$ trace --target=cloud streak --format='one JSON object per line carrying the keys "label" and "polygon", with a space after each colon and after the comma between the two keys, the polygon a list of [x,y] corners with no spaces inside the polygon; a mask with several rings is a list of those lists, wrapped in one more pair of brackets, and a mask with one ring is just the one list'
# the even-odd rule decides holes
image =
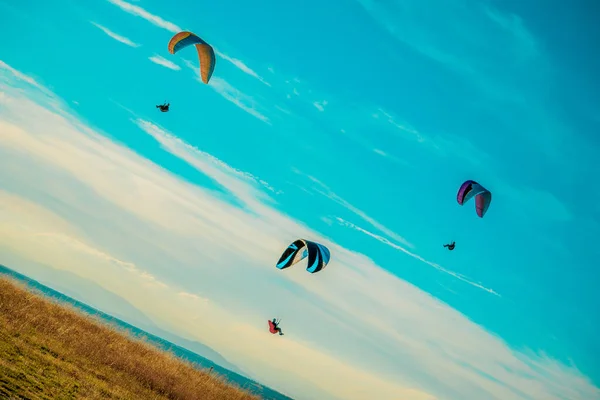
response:
{"label": "cloud streak", "polygon": [[339,224],[351,228],[375,239],[386,245],[391,247],[427,265],[432,267],[441,272],[449,275],[470,285],[487,292],[496,296],[501,297],[499,293],[490,288],[485,287],[480,283],[476,282],[461,274],[449,270],[437,264],[427,260],[420,256],[400,246],[381,236],[368,231],[354,224],[339,217],[335,217]]}
{"label": "cloud streak", "polygon": [[124,11],[128,13],[143,19],[158,27],[174,33],[184,30],[172,22],[167,21],[162,18],[147,11],[141,7],[127,2],[122,0],[106,0],[115,5]]}
{"label": "cloud streak", "polygon": [[[13,68],[1,60],[0,61],[0,69],[10,73],[10,78],[19,80],[25,82],[41,91],[43,93],[47,95],[53,96],[52,92],[38,82],[33,78]],[[6,74],[3,78],[7,78]]]}
{"label": "cloud streak", "polygon": [[383,120],[391,125],[396,128],[405,135],[407,135],[407,138],[413,139],[420,143],[426,142],[426,139],[419,131],[405,123],[401,123],[397,122],[397,118],[392,115],[384,110],[379,108],[376,113],[372,114],[373,118],[377,120]]}
{"label": "cloud streak", "polygon": [[[587,150],[596,144],[578,133],[564,118],[565,113],[558,111],[564,106],[561,99],[549,93],[565,88],[567,80],[558,77],[559,71],[547,46],[542,46],[522,18],[514,13],[502,11],[487,3],[464,4],[461,0],[437,1],[434,9],[416,0],[393,0],[387,1],[357,0],[367,13],[395,39],[399,47],[412,49],[433,63],[432,67],[439,68],[442,74],[449,73],[457,77],[457,90],[474,90],[474,96],[482,99],[476,103],[466,106],[476,113],[484,113],[500,123],[507,140],[516,140],[535,146],[537,152],[570,171],[573,175],[586,173],[588,169],[570,161],[575,157],[591,162],[596,158]],[[544,135],[537,134],[542,130]]]}
{"label": "cloud streak", "polygon": [[[598,389],[573,366],[565,366],[541,353],[516,350],[463,315],[428,294],[386,272],[365,255],[349,250],[270,206],[260,183],[231,172],[236,169],[208,156],[162,128],[153,132],[163,149],[219,182],[245,205],[237,208],[208,190],[184,180],[151,161],[105,137],[71,115],[58,113],[25,89],[8,69],[0,70],[0,131],[4,132],[0,153],[4,168],[0,169],[0,242],[6,262],[18,269],[32,266],[70,271],[125,299],[163,329],[210,346],[244,370],[251,370],[260,381],[299,399],[458,399],[462,400],[499,398],[592,399],[600,397]],[[317,277],[298,267],[279,272],[273,264],[292,238],[307,237],[329,246],[333,261]],[[286,340],[273,341],[263,325],[275,313],[286,321]],[[143,274],[124,272],[130,264]],[[197,302],[182,292],[210,300]],[[139,128],[150,127],[134,120]]]}
{"label": "cloud streak", "polygon": [[337,203],[353,213],[357,215],[374,227],[394,240],[403,244],[408,247],[413,248],[414,245],[404,238],[391,230],[368,215],[363,211],[359,209],[346,200],[341,197],[334,192],[324,183],[312,176],[303,173],[297,169],[292,170],[297,174],[302,175],[309,179],[312,183],[316,184],[318,188],[313,188],[316,192]]}
{"label": "cloud streak", "polygon": [[[372,17],[387,29],[392,36],[426,56],[470,78],[494,91],[498,88],[502,79],[507,78],[506,71],[502,73],[497,66],[502,65],[503,69],[513,71],[524,68],[531,68],[539,59],[539,53],[535,41],[518,16],[510,14],[503,14],[487,5],[472,5],[466,6],[459,1],[438,2],[438,7],[423,18],[424,5],[415,0],[402,3],[397,0],[382,2],[371,0],[357,0]],[[493,49],[502,48],[501,53]],[[438,28],[433,31],[432,26]]]}
{"label": "cloud streak", "polygon": [[322,112],[325,110],[325,106],[329,103],[325,100],[320,102],[318,101],[317,101],[313,103],[314,107],[318,109],[318,110]]}
{"label": "cloud streak", "polygon": [[553,194],[545,190],[522,185],[515,184],[513,180],[500,173],[504,168],[505,161],[493,157],[485,151],[477,147],[469,140],[458,136],[447,134],[443,135],[427,134],[407,124],[398,122],[398,117],[382,109],[378,109],[377,113],[371,114],[373,118],[391,127],[395,132],[399,132],[403,139],[416,142],[432,155],[458,160],[461,164],[465,164],[477,169],[478,178],[494,189],[495,193],[503,193],[506,202],[510,202],[512,209],[521,214],[524,219],[534,218],[546,221],[566,222],[573,219],[573,212]]}
{"label": "cloud streak", "polygon": [[223,79],[218,77],[212,77],[209,83],[209,86],[223,97],[244,111],[258,119],[268,124],[272,124],[269,118],[257,110],[257,105],[253,98],[245,94],[230,84],[230,83]]}
{"label": "cloud streak", "polygon": [[229,62],[239,69],[243,72],[255,78],[267,86],[271,87],[271,84],[266,81],[266,80],[253,70],[249,67],[241,60],[231,57],[215,49],[215,53],[220,57]]}
{"label": "cloud streak", "polygon": [[152,137],[166,149],[173,152],[175,147],[181,150],[185,149],[185,153],[179,151],[178,155],[208,176],[212,177],[219,183],[231,191],[237,196],[250,201],[253,196],[260,196],[259,192],[252,190],[251,192],[252,197],[245,197],[244,192],[248,187],[244,184],[242,189],[236,189],[235,182],[241,180],[254,185],[261,186],[273,193],[279,193],[267,182],[251,174],[232,167],[217,158],[190,145],[184,142],[180,139],[167,132],[157,125],[152,122],[138,118],[132,120],[139,128]]}
{"label": "cloud streak", "polygon": [[120,35],[114,32],[103,26],[92,21],[90,21],[90,23],[98,28],[111,38],[119,42],[134,48],[139,47],[141,45],[134,42],[128,38]]}
{"label": "cloud streak", "polygon": [[[224,79],[217,76],[212,76],[208,86],[228,101],[232,103],[247,113],[264,122],[271,125],[271,121],[268,117],[258,110],[258,104],[252,97],[244,93],[232,85]],[[183,61],[188,68],[194,72],[196,81],[204,85],[199,74],[199,67],[192,62],[184,59]]]}
{"label": "cloud streak", "polygon": [[178,71],[181,70],[181,67],[173,62],[159,55],[154,55],[148,58],[151,61],[156,64],[172,70]]}
{"label": "cloud streak", "polygon": [[[151,13],[139,6],[120,0],[106,0],[109,2],[117,6],[122,10],[145,20],[153,25],[166,30],[172,33],[177,33],[183,30],[182,28],[173,23],[168,21],[157,15]],[[241,71],[253,77],[269,87],[272,85],[255,71],[249,67],[241,60],[230,56],[215,49],[215,53],[220,57],[229,62]],[[116,37],[110,36],[118,40]]]}

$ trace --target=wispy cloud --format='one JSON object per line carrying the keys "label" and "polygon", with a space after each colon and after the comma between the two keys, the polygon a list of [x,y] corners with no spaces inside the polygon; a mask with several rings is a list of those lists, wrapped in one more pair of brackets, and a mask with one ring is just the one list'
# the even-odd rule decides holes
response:
{"label": "wispy cloud", "polygon": [[[465,4],[460,0],[437,1],[434,9],[417,0],[393,0],[384,2],[372,0],[357,0],[378,24],[383,26],[401,47],[408,46],[432,61],[434,65],[460,77],[460,85],[468,85],[481,100],[473,109],[492,114],[505,124],[505,137],[522,142],[526,140],[536,145],[537,150],[575,171],[579,169],[570,162],[586,145],[556,111],[549,100],[548,92],[539,88],[557,85],[553,77],[556,70],[551,57],[547,53],[519,15],[494,8],[491,4]],[[545,131],[545,135],[539,135],[540,128]],[[592,157],[589,152],[585,158]]]}
{"label": "wispy cloud", "polygon": [[27,83],[31,85],[39,90],[44,94],[53,96],[52,92],[44,86],[39,83],[33,78],[13,68],[1,60],[0,61],[0,69],[9,72],[11,77]]}
{"label": "wispy cloud", "polygon": [[128,38],[120,35],[99,24],[95,23],[97,22],[90,21],[91,24],[95,26],[101,30],[108,36],[115,40],[131,47],[138,47],[141,45],[136,43],[135,43],[131,40]]}
{"label": "wispy cloud", "polygon": [[425,150],[434,155],[459,160],[461,164],[467,164],[477,168],[477,174],[498,193],[503,193],[507,201],[513,203],[513,209],[522,213],[524,218],[537,218],[548,221],[568,221],[572,219],[572,212],[553,194],[545,190],[517,184],[502,174],[505,161],[493,157],[485,150],[476,146],[469,140],[459,136],[448,134],[427,134],[408,124],[399,122],[399,118],[382,109],[378,109],[371,117],[392,127],[395,132],[399,132],[403,138],[416,142]]}
{"label": "wispy cloud", "polygon": [[395,163],[404,167],[410,167],[410,165],[407,161],[403,160],[384,151],[380,149],[374,147],[373,152],[376,154],[394,163]]}
{"label": "wispy cloud", "polygon": [[395,249],[436,269],[441,272],[445,273],[470,285],[485,291],[496,296],[501,297],[498,293],[492,289],[484,286],[480,283],[476,282],[461,274],[449,270],[435,263],[431,262],[399,245],[394,243],[387,239],[381,236],[368,231],[356,225],[336,216],[336,219],[341,225],[349,227],[369,236]]}
{"label": "wispy cloud", "polygon": [[426,141],[426,138],[417,130],[409,125],[405,123],[401,123],[397,121],[397,117],[395,117],[388,112],[380,108],[376,112],[372,114],[373,118],[385,121],[397,129],[409,138],[416,140],[421,143]]}
{"label": "wispy cloud", "polygon": [[[532,35],[527,30],[517,15],[504,14],[486,5],[481,6],[475,4],[466,6],[457,0],[437,2],[438,7],[433,12],[428,12],[425,18],[417,18],[427,8],[416,0],[408,0],[408,5],[396,0],[383,3],[372,0],[357,0],[365,9],[397,39],[428,57],[472,78],[480,78],[490,83],[506,78],[506,73],[499,73],[501,68],[513,71],[524,66],[522,61],[535,62],[539,54]],[[502,52],[495,51],[496,48],[503,48]]]}
{"label": "wispy cloud", "polygon": [[447,134],[445,135],[425,133],[408,123],[392,113],[379,107],[371,116],[378,124],[382,124],[390,129],[394,134],[403,139],[417,143],[432,154],[448,157],[460,158],[463,161],[468,161],[472,163],[479,163],[485,161],[489,156],[483,151],[477,148],[470,142],[463,138]]}
{"label": "wispy cloud", "polygon": [[[254,191],[248,192],[246,184],[239,188],[234,184],[243,181],[257,186],[261,186],[273,193],[277,194],[282,192],[276,190],[265,181],[251,174],[232,167],[225,163],[221,160],[199,149],[184,142],[163,129],[154,123],[140,118],[137,118],[132,120],[138,127],[151,136],[167,150],[172,152],[175,147],[179,150],[178,156],[184,159],[205,174],[213,178],[219,183],[234,193],[237,197],[246,199],[248,201],[255,196],[259,196],[258,192]],[[181,150],[185,150],[185,155]]]}
{"label": "wispy cloud", "polygon": [[[130,273],[135,274],[147,282],[163,288],[167,287],[167,285],[157,280],[156,277],[146,271],[142,270],[133,263],[121,260],[84,242],[80,239],[60,233],[52,232],[42,232],[33,234],[37,238],[39,238],[49,246],[54,246],[62,248],[68,248],[70,253],[76,252],[84,254],[93,258],[100,259],[106,263],[120,267]],[[17,203],[19,206],[23,203],[17,199]],[[14,204],[14,199],[12,199]]]}
{"label": "wispy cloud", "polygon": [[[271,125],[270,119],[258,110],[258,104],[252,97],[244,93],[230,84],[230,83],[222,78],[216,76],[212,76],[208,86],[210,87],[227,100],[231,102],[244,111],[264,122]],[[189,60],[183,59],[186,66],[194,72],[197,81],[203,84],[199,74],[199,67]]]}
{"label": "wispy cloud", "polygon": [[186,67],[194,72],[199,75],[200,71],[199,66],[195,64],[191,61],[187,59],[183,58],[182,59],[182,60]]}
{"label": "wispy cloud", "polygon": [[[141,18],[156,26],[173,33],[177,33],[183,30],[183,29],[173,23],[168,21],[157,15],[151,13],[139,6],[120,0],[106,0],[120,8],[124,11]],[[216,49],[215,48],[215,53],[220,57],[232,64],[243,72],[255,78],[267,86],[272,86],[265,79],[247,65],[242,60],[235,58],[223,53]]]}
{"label": "wispy cloud", "polygon": [[[165,330],[206,344],[243,369],[252,370],[257,379],[298,399],[434,399],[543,398],[598,399],[600,390],[575,367],[558,362],[541,353],[517,350],[454,309],[379,267],[369,257],[345,248],[269,205],[253,181],[224,171],[231,170],[172,134],[158,136],[164,149],[221,183],[244,203],[244,207],[234,206],[209,190],[196,186],[102,135],[73,116],[60,114],[35,100],[35,92],[24,91],[21,82],[3,68],[0,83],[0,130],[3,136],[0,148],[2,193],[0,197],[0,235],[4,261],[19,270],[59,269],[73,273],[123,298]],[[316,276],[299,267],[280,272],[272,265],[291,240],[298,237],[312,238],[330,247],[332,263]],[[286,340],[276,342],[265,332],[264,321],[275,314],[283,316],[286,326]],[[116,260],[129,263],[165,285],[157,285],[145,275],[132,273]],[[72,238],[96,251],[86,251],[70,242],[50,238]],[[181,292],[195,295],[210,301],[193,301]]]}
{"label": "wispy cloud", "polygon": [[181,70],[181,67],[173,62],[159,55],[154,55],[150,57],[149,56],[149,60],[156,64],[160,65],[169,69],[179,71],[177,70]]}
{"label": "wispy cloud", "polygon": [[285,108],[278,105],[275,105],[274,108],[278,110],[287,115],[292,115],[292,112],[289,110]]}
{"label": "wispy cloud", "polygon": [[325,100],[320,102],[318,101],[317,101],[313,103],[314,107],[318,109],[319,111],[323,112],[325,108],[325,106],[329,103]]}
{"label": "wispy cloud", "polygon": [[230,84],[224,79],[217,77],[212,77],[209,83],[209,86],[226,99],[234,104],[246,112],[264,122],[271,125],[269,118],[257,110],[257,106],[253,98],[245,94]]}
{"label": "wispy cloud", "polygon": [[147,21],[156,26],[169,31],[173,33],[176,33],[183,30],[183,29],[171,22],[167,21],[160,17],[156,15],[152,14],[141,7],[121,0],[106,0],[109,2],[117,6],[126,12],[146,20]]}
{"label": "wispy cloud", "polygon": [[243,72],[257,79],[267,86],[272,86],[266,80],[240,60],[229,56],[217,50],[214,51],[217,55],[231,63]]}
{"label": "wispy cloud", "polygon": [[359,209],[335,193],[324,183],[312,176],[306,174],[295,168],[292,170],[297,174],[302,175],[309,179],[312,183],[316,184],[319,188],[314,190],[322,195],[339,204],[353,213],[357,215],[377,229],[393,239],[411,248],[415,247],[411,243],[401,236],[369,216],[363,211]]}
{"label": "wispy cloud", "polygon": [[210,300],[201,297],[195,294],[186,292],[179,292],[178,294],[183,297],[191,299],[195,301],[203,302],[207,302]]}

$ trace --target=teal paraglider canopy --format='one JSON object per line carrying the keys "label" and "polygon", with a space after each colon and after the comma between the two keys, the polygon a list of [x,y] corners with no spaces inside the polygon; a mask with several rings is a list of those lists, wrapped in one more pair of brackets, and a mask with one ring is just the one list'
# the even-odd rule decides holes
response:
{"label": "teal paraglider canopy", "polygon": [[315,273],[320,271],[326,267],[330,259],[330,253],[327,247],[318,243],[302,239],[298,239],[289,245],[283,253],[275,266],[279,269],[285,269],[295,264],[308,256],[308,262],[307,271],[311,273]]}

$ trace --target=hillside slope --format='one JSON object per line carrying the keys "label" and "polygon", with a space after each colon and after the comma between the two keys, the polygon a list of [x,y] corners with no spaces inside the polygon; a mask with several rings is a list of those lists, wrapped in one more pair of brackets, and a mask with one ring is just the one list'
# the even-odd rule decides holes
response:
{"label": "hillside slope", "polygon": [[153,399],[254,400],[259,398],[229,384],[217,376],[197,369],[168,353],[159,350],[146,343],[131,338],[86,316],[81,315],[68,307],[56,304],[24,289],[11,280],[0,277],[0,398],[61,399],[78,398]]}

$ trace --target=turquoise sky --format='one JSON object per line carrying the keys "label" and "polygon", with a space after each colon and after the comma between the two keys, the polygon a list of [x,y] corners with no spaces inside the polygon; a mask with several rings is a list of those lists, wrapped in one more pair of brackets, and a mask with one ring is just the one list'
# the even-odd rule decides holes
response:
{"label": "turquoise sky", "polygon": [[[296,398],[398,398],[480,399],[485,398],[600,398],[599,294],[600,190],[596,184],[600,138],[600,47],[599,6],[591,2],[359,0],[284,2],[115,0],[0,2],[0,33],[5,39],[1,48],[0,137],[0,216],[5,215],[0,262],[33,277],[52,268],[73,273],[118,295],[163,328],[211,346],[256,379]],[[311,276],[301,269],[278,271],[273,265],[289,242],[302,236],[329,244],[333,260],[326,270]],[[171,35],[189,29],[214,46],[218,61],[209,86],[198,81],[198,59],[192,47],[172,56],[166,49]],[[461,208],[455,200],[459,185],[472,178],[493,192],[492,204],[484,218],[477,217],[473,200]],[[341,377],[355,376],[365,394],[348,385],[346,393],[324,366],[321,382],[307,350],[352,367],[354,372],[337,370]],[[273,314],[283,317],[288,337],[260,337]],[[189,294],[187,303],[174,303],[166,292],[150,294],[144,274],[153,278],[158,291]],[[85,255],[109,264],[83,267],[67,255],[85,248]],[[463,329],[470,331],[483,351],[465,348]],[[120,282],[119,263],[140,276]],[[282,352],[282,360],[274,361],[252,349]],[[216,325],[240,323],[221,338]],[[154,105],[170,101],[171,112],[159,114]],[[90,305],[103,303],[100,296],[78,296]],[[458,244],[452,253],[441,246],[453,239]],[[453,382],[439,382],[451,370],[457,374]],[[229,321],[211,324],[208,314]],[[234,332],[247,332],[238,344]],[[427,312],[411,313],[427,303]],[[418,352],[427,347],[432,360]],[[162,303],[151,307],[146,296]],[[173,309],[188,313],[176,319]]]}

